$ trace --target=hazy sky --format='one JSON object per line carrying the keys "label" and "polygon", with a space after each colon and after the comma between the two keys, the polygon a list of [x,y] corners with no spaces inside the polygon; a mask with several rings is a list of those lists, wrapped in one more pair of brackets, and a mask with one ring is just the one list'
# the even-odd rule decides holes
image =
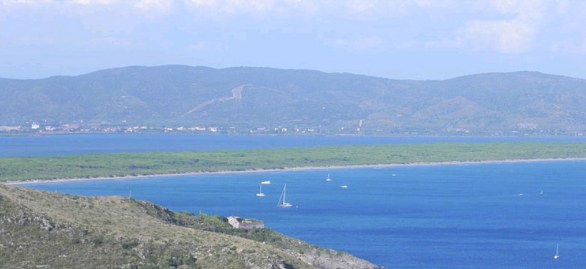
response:
{"label": "hazy sky", "polygon": [[39,78],[54,75],[75,75],[106,68],[134,65],[184,64],[217,67],[250,66],[319,70],[329,72],[347,72],[402,79],[440,79],[476,73],[526,70],[586,78],[586,1],[578,0],[386,0],[327,0],[321,1],[287,0],[0,0],[0,78]]}

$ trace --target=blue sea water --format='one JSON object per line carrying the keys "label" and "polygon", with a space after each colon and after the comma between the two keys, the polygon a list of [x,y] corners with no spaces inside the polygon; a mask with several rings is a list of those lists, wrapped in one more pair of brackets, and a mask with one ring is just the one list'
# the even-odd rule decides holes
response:
{"label": "blue sea water", "polygon": [[202,135],[178,134],[174,135],[166,134],[72,134],[70,135],[17,136],[0,136],[0,157],[52,156],[83,154],[127,152],[195,151],[228,150],[263,149],[320,146],[355,145],[407,144],[422,143],[463,142],[543,141],[586,142],[586,137],[403,137],[399,136],[391,137],[361,136],[273,136],[269,135],[241,136]]}
{"label": "blue sea water", "polygon": [[[272,229],[320,246],[342,250],[388,268],[586,268],[586,161],[563,161],[553,162],[483,164],[397,167],[384,168],[267,172],[232,174],[212,174],[144,179],[35,184],[27,185],[31,188],[83,195],[112,195],[127,196],[131,191],[134,198],[155,202],[171,209],[216,215],[232,215],[261,219]],[[294,207],[289,209],[278,208],[276,204],[284,184],[287,184],[288,196]],[[255,196],[261,180],[271,180],[273,184],[262,187],[267,197],[259,198]],[[559,244],[561,258],[554,261],[555,245]],[[328,173],[334,178],[332,182],[324,181]],[[343,184],[348,184],[347,190],[339,187]]]}

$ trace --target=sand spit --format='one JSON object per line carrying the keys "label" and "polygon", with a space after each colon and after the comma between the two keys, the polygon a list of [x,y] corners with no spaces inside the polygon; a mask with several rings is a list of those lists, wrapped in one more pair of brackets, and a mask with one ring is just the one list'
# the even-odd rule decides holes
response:
{"label": "sand spit", "polygon": [[117,177],[104,177],[82,178],[69,178],[45,180],[10,181],[4,182],[0,182],[1,184],[12,185],[37,184],[58,183],[68,182],[87,181],[112,180],[126,180],[139,179],[156,178],[172,176],[188,176],[210,174],[231,174],[252,173],[273,172],[302,171],[321,170],[344,169],[375,168],[407,167],[420,166],[433,166],[456,165],[496,164],[497,163],[517,163],[540,162],[576,161],[586,161],[586,158],[550,158],[546,159],[522,159],[474,161],[461,161],[439,162],[406,163],[402,164],[383,164],[361,165],[320,166],[290,167],[271,169],[257,169],[233,171],[229,170],[225,171],[203,172],[192,172],[182,173],[164,174],[121,176]]}

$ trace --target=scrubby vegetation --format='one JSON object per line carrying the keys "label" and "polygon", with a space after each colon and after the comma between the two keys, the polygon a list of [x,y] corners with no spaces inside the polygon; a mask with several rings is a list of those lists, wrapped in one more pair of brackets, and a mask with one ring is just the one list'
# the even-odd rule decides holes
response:
{"label": "scrubby vegetation", "polygon": [[586,158],[586,144],[582,143],[445,143],[437,144],[323,147],[287,149],[203,152],[100,154],[58,157],[0,158],[0,181],[18,181],[43,179],[111,177],[199,172],[235,171],[262,169],[277,169],[299,167],[353,165],[396,164],[439,162],[506,160],[557,158]]}
{"label": "scrubby vegetation", "polygon": [[36,191],[0,185],[0,268],[115,268],[134,269],[171,268],[307,268],[374,268],[374,265],[345,254],[319,248],[284,236],[267,229],[244,231],[230,228],[222,217],[201,215],[197,216],[187,213],[177,213],[148,202],[112,197],[91,198]]}

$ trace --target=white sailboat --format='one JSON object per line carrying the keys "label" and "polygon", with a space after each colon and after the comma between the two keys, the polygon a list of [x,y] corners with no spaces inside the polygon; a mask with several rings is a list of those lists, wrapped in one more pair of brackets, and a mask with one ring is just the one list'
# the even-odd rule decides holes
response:
{"label": "white sailboat", "polygon": [[348,185],[344,185],[346,184],[342,185],[341,184],[340,188],[345,189],[349,188],[348,187]]}
{"label": "white sailboat", "polygon": [[554,256],[552,257],[557,260],[558,259],[560,258],[559,251],[559,244],[557,244],[556,247],[556,251]]}
{"label": "white sailboat", "polygon": [[289,208],[293,206],[292,204],[286,201],[286,185],[285,183],[283,190],[279,199],[278,206],[278,207],[285,208]]}
{"label": "white sailboat", "polygon": [[333,180],[330,178],[330,174],[328,172],[328,175],[326,179],[325,180],[326,182],[330,182]]}
{"label": "white sailboat", "polygon": [[271,183],[271,181],[269,180],[265,180],[267,181],[261,181],[261,184],[266,185],[270,185]]}
{"label": "white sailboat", "polygon": [[262,191],[262,184],[263,186],[262,181],[259,185],[259,193],[256,194],[257,197],[265,197],[265,195]]}

